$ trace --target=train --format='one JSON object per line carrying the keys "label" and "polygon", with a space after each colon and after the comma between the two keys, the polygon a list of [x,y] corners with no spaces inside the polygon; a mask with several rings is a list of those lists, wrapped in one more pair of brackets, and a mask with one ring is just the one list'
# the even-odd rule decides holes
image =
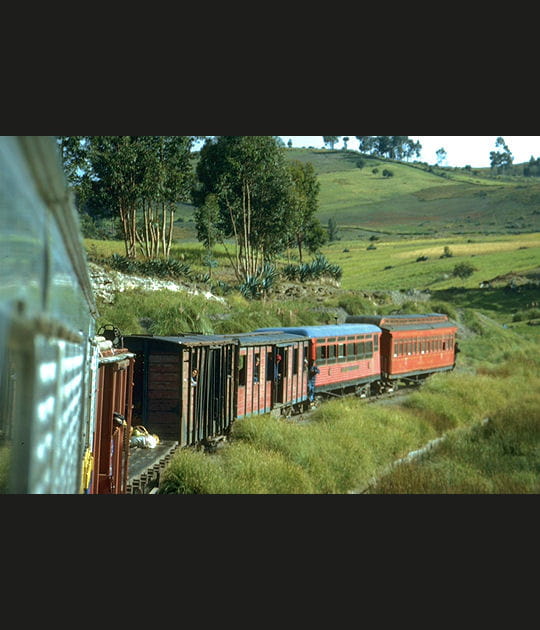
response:
{"label": "train", "polygon": [[[401,383],[419,384],[432,373],[453,370],[455,366],[457,325],[450,322],[446,314],[429,313],[419,315],[351,316],[342,324],[298,327],[260,328],[246,333],[217,335],[189,334],[173,336],[133,335],[122,336],[122,345],[135,355],[133,410],[135,421],[166,440],[175,440],[180,447],[209,444],[227,434],[235,420],[265,413],[288,417],[308,412],[313,406],[330,397],[349,395],[368,397],[396,390]],[[309,396],[309,369],[316,364],[318,372],[314,379],[313,396]]]}
{"label": "train", "polygon": [[[0,141],[0,239],[2,255],[0,286],[0,493],[31,494],[132,494],[156,492],[160,475],[177,449],[196,446],[210,449],[229,435],[233,423],[250,416],[269,413],[286,417],[307,412],[326,398],[344,395],[367,397],[396,389],[402,383],[419,383],[435,372],[455,369],[457,327],[443,314],[368,316],[349,316],[343,324],[264,328],[234,334],[212,335],[188,332],[166,336],[124,335],[113,324],[97,328],[98,312],[91,285],[78,218],[53,136],[1,136]],[[140,428],[157,437],[155,449],[132,447],[133,429]],[[309,370],[315,364],[319,372],[310,383]]]}

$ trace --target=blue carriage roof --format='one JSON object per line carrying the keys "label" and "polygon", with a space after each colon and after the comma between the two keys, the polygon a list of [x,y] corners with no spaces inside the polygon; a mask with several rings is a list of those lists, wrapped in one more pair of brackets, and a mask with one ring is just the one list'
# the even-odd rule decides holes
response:
{"label": "blue carriage roof", "polygon": [[334,325],[308,326],[302,327],[261,328],[256,331],[280,331],[293,334],[301,335],[312,338],[334,337],[351,335],[380,333],[382,332],[379,327],[372,324],[336,324]]}
{"label": "blue carriage roof", "polygon": [[274,345],[290,345],[299,342],[298,334],[292,334],[289,332],[284,332],[280,329],[276,330],[268,331],[257,331],[242,333],[230,334],[224,335],[238,341],[241,346]]}

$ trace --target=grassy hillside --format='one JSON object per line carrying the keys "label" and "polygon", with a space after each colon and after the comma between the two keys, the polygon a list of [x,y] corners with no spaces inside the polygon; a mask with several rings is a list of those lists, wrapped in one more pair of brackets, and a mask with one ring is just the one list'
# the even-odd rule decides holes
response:
{"label": "grassy hillside", "polygon": [[[418,163],[404,163],[386,159],[365,157],[355,151],[285,148],[287,158],[312,163],[320,181],[319,212],[318,217],[324,226],[331,217],[337,222],[343,239],[361,238],[372,233],[394,235],[490,234],[513,234],[540,231],[540,183],[538,178],[512,177],[494,177],[489,169],[475,169],[441,168]],[[191,204],[181,204],[179,208],[176,237],[186,241],[195,238]],[[391,177],[382,176],[385,169],[393,172]]]}
{"label": "grassy hillside", "polygon": [[[491,177],[488,169],[471,170],[430,167],[418,164],[409,164],[378,158],[362,158],[358,152],[299,149],[290,149],[287,154],[290,158],[311,162],[317,172],[321,186],[319,219],[325,225],[330,217],[336,220],[345,238],[362,236],[365,231],[391,234],[422,235],[447,233],[462,234],[488,234],[529,232],[540,230],[540,183],[532,178],[514,177],[505,179]],[[383,176],[384,170],[392,172],[391,178]]]}

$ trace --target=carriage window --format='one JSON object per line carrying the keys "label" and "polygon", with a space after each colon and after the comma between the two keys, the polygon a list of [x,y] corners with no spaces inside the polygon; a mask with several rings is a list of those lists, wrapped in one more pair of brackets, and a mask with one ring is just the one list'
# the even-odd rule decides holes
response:
{"label": "carriage window", "polygon": [[374,346],[374,351],[377,352],[379,348],[379,339],[377,335],[374,335],[373,338]]}
{"label": "carriage window", "polygon": [[341,343],[337,344],[337,356],[338,360],[344,360],[345,358],[345,344]]}
{"label": "carriage window", "polygon": [[367,358],[369,358],[373,356],[373,342],[370,340],[365,343],[365,353]]}
{"label": "carriage window", "polygon": [[333,337],[335,338],[328,338],[327,340],[328,344],[327,349],[327,363],[335,363],[336,361],[336,347],[335,343],[337,338]]}
{"label": "carriage window", "polygon": [[319,345],[317,348],[317,360],[326,363],[327,360],[329,355],[329,350],[328,346],[324,345]]}
{"label": "carriage window", "polygon": [[253,382],[258,383],[260,379],[260,356],[259,352],[254,354],[253,373]]}
{"label": "carriage window", "polygon": [[292,370],[293,374],[297,374],[298,373],[298,369],[299,349],[294,347],[293,352],[293,365]]}
{"label": "carriage window", "polygon": [[353,359],[355,356],[356,353],[355,344],[351,342],[347,344],[347,355],[349,359]]}

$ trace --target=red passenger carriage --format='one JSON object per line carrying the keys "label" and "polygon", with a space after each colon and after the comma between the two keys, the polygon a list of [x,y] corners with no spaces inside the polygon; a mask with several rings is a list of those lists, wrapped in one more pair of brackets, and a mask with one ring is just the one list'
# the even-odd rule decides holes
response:
{"label": "red passenger carriage", "polygon": [[445,314],[430,313],[423,315],[351,316],[345,321],[350,324],[361,322],[374,324],[382,329],[381,346],[381,380],[388,385],[394,385],[399,379],[418,381],[437,371],[452,370],[455,365],[457,326],[449,321]]}
{"label": "red passenger carriage", "polygon": [[338,391],[342,393],[354,391],[358,394],[368,394],[372,383],[380,379],[380,358],[379,343],[381,331],[377,326],[369,324],[309,326],[295,328],[291,327],[259,329],[269,331],[280,331],[309,338],[309,362],[315,360],[320,372],[315,381],[315,394],[328,393]]}

